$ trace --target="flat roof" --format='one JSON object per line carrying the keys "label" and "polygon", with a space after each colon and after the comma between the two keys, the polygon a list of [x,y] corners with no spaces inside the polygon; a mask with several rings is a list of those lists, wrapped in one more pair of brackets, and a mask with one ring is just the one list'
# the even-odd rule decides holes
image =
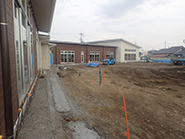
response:
{"label": "flat roof", "polygon": [[90,46],[101,47],[108,47],[117,48],[117,46],[113,46],[103,45],[98,45],[86,43],[82,43],[72,42],[58,41],[55,41],[51,40],[50,43],[60,44],[64,44],[75,45]]}

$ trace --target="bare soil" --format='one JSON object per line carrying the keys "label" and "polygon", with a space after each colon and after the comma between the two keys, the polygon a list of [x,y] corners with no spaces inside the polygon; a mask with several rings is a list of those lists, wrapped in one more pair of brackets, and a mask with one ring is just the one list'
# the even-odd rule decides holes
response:
{"label": "bare soil", "polygon": [[[67,87],[66,92],[67,97],[77,115],[75,119],[83,121],[89,125],[89,128],[93,128],[102,138],[113,139],[127,138],[123,133],[127,131],[124,112],[119,109],[123,106],[123,101],[122,96],[125,96],[129,130],[131,139],[184,139],[185,137],[185,66],[175,66],[171,64],[157,63],[145,63],[139,62],[137,63],[128,63],[105,66],[105,78],[102,78],[103,80],[101,85],[99,85],[99,79],[98,72],[99,68],[95,69],[90,67],[85,67],[85,65],[71,65],[67,66],[67,69],[61,69],[58,74],[59,74],[62,86],[64,85]],[[95,74],[96,72],[96,81],[94,84]]]}

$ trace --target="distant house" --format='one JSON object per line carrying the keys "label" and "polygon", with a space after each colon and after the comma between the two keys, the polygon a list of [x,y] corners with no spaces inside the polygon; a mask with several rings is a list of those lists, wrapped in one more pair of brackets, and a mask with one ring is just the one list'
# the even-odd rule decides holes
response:
{"label": "distant house", "polygon": [[89,42],[89,44],[100,45],[112,46],[116,46],[117,47],[116,50],[116,62],[120,62],[139,61],[139,50],[141,47],[137,45],[123,39],[111,39],[109,40],[105,40],[99,41]]}
{"label": "distant house", "polygon": [[148,55],[152,55],[154,53],[158,51],[156,50],[150,50],[149,52],[148,50]]}
{"label": "distant house", "polygon": [[182,50],[177,53],[173,55],[177,56],[175,57],[185,57],[185,49]]}
{"label": "distant house", "polygon": [[182,46],[174,46],[166,49],[165,47],[165,49],[161,49],[158,51],[154,51],[151,55],[151,59],[170,59],[170,58],[175,56],[175,54],[176,54],[185,48]]}

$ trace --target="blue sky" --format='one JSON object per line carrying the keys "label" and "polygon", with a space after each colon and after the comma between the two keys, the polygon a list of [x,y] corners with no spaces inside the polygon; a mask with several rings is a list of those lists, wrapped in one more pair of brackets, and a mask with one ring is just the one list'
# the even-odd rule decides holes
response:
{"label": "blue sky", "polygon": [[79,33],[83,32],[85,34],[83,38],[83,42],[118,38],[122,38],[133,43],[135,43],[140,46],[145,50],[157,49],[164,48],[166,40],[166,47],[183,45],[183,39],[185,39],[185,1],[183,0],[129,0],[57,0],[55,12],[52,25],[51,34],[51,40],[68,41],[76,42],[80,42],[80,37]]}

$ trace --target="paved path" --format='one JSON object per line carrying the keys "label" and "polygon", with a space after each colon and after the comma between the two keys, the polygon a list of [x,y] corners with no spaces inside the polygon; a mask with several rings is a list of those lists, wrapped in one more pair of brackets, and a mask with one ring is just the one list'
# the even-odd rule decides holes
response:
{"label": "paved path", "polygon": [[[27,110],[25,117],[22,122],[20,130],[18,134],[18,139],[74,139],[100,139],[100,138],[97,133],[93,130],[89,130],[86,126],[82,121],[70,122],[63,119],[69,119],[74,116],[73,111],[70,106],[65,96],[63,89],[60,84],[59,81],[57,74],[56,75],[57,68],[53,68],[54,71],[47,71],[45,78],[40,78],[35,89],[35,91],[32,96],[29,108]],[[70,99],[69,96],[68,99]]]}
{"label": "paved path", "polygon": [[62,115],[55,110],[52,94],[51,84],[49,78],[54,76],[51,71],[48,71],[45,78],[40,78],[35,89],[35,93],[33,94],[29,108],[27,110],[25,117],[22,122],[21,129],[18,135],[18,139],[71,139],[73,138],[71,134],[67,124],[68,124],[64,119],[63,121]]}
{"label": "paved path", "polygon": [[67,100],[65,96],[64,92],[61,87],[58,83],[57,79],[54,77],[50,77],[51,87],[52,85],[52,90],[54,101],[55,107],[58,112],[67,112],[71,110],[71,109]]}

